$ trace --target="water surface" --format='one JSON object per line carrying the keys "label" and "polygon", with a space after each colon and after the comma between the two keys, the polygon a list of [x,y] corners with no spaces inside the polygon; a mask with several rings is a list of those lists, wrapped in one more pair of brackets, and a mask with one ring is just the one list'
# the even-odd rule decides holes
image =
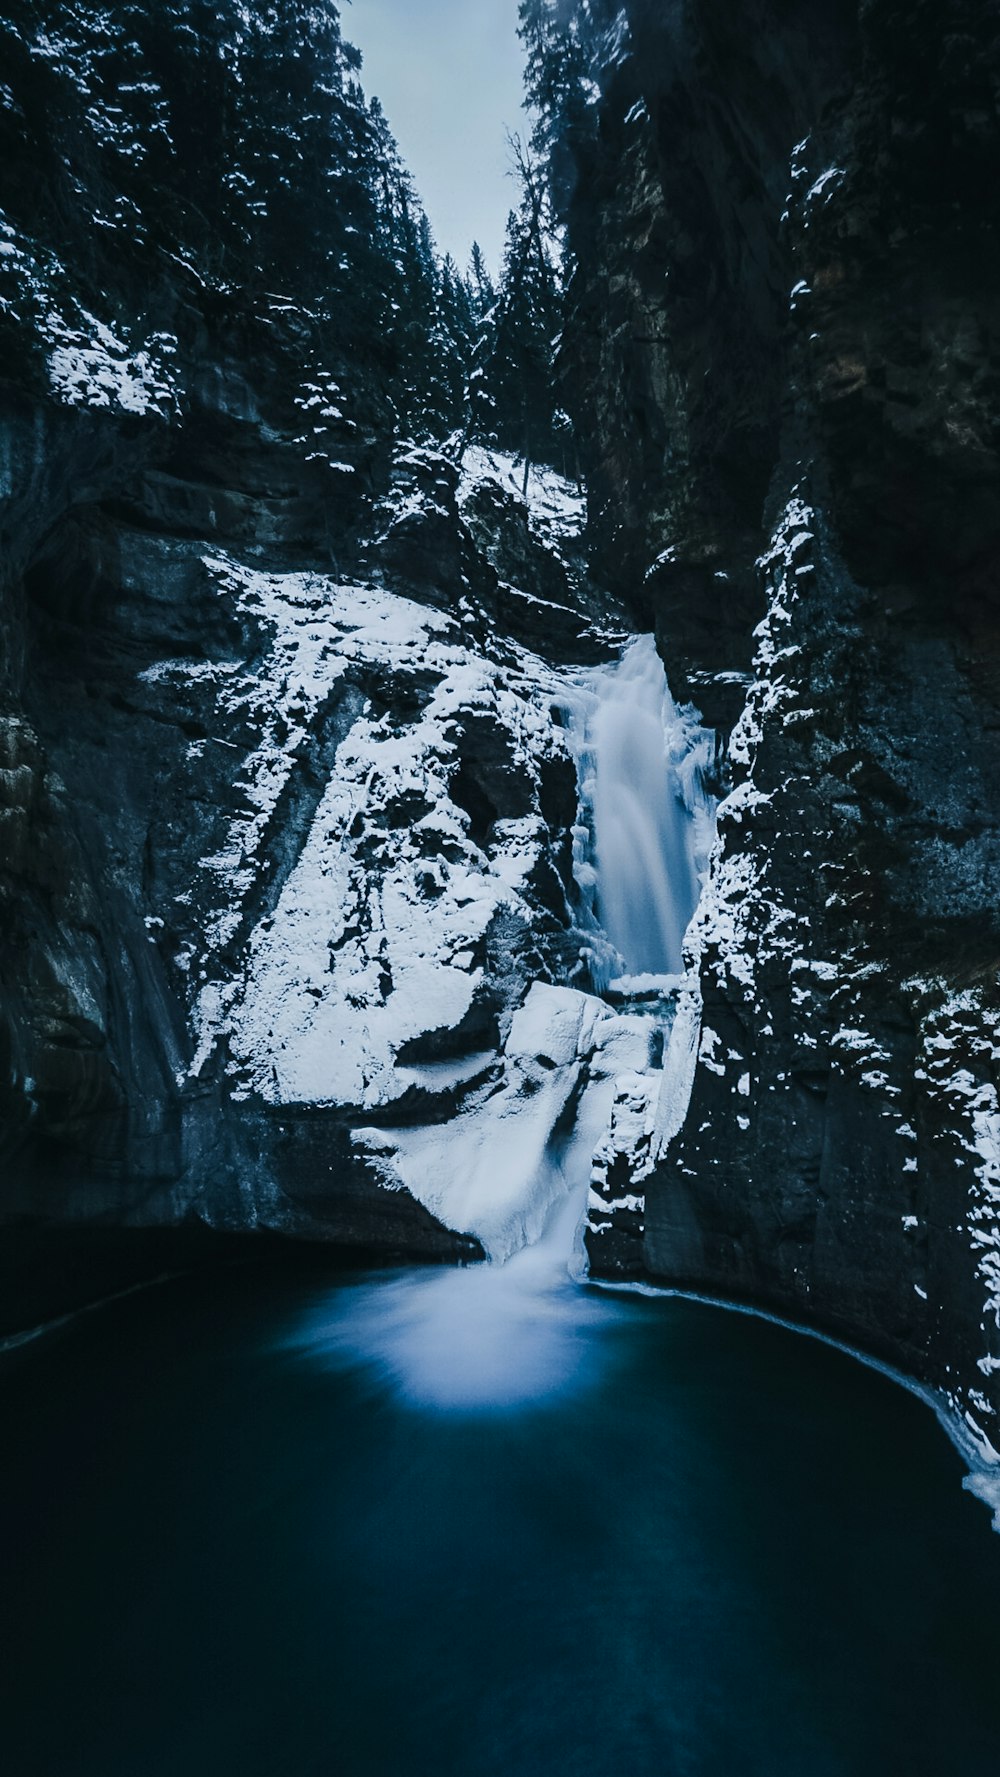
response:
{"label": "water surface", "polygon": [[0,1361],[5,1456],[0,1475],[4,1612],[2,1758],[7,1777],[588,1777],[927,1777],[996,1769],[1000,1742],[1000,1548],[985,1508],[962,1490],[963,1465],[924,1404],[849,1358],[779,1328],[689,1302],[610,1297],[535,1275],[420,1274],[346,1283],[251,1271],[161,1286],[118,1303]]}

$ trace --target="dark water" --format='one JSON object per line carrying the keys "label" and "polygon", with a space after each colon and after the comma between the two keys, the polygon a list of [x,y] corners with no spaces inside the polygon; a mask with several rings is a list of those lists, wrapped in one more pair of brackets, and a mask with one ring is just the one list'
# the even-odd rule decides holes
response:
{"label": "dark water", "polygon": [[[766,1324],[683,1302],[598,1298],[581,1291],[490,1308],[484,1332],[469,1280],[395,1279],[377,1290],[245,1273],[138,1294],[0,1362],[4,1451],[0,1477],[5,1635],[0,1763],[10,1777],[469,1777],[551,1773],[558,1777],[934,1777],[1000,1770],[1000,1544],[984,1507],[962,1490],[963,1465],[922,1403],[844,1356]],[[489,1407],[469,1378],[486,1372]]]}

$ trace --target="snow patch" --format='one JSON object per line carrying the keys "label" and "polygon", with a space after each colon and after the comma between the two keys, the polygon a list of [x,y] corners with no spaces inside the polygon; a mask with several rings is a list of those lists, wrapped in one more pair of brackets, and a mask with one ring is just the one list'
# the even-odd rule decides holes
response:
{"label": "snow patch", "polygon": [[57,314],[50,314],[45,332],[53,347],[48,358],[49,379],[54,393],[64,404],[169,418],[178,408],[175,374],[168,361],[177,353],[177,338],[167,333],[154,334],[136,351],[107,325],[81,310],[78,325],[68,325]]}
{"label": "snow patch", "polygon": [[580,542],[586,521],[586,498],[583,490],[551,469],[530,464],[525,488],[524,461],[494,447],[468,445],[463,453],[458,503],[463,504],[482,481],[494,481],[526,506],[530,523],[541,539],[559,554],[566,545]]}

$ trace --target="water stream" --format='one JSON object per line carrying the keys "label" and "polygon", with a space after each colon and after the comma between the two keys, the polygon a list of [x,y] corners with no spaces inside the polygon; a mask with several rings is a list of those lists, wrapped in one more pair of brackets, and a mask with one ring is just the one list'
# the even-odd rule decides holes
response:
{"label": "water stream", "polygon": [[577,873],[584,890],[588,890],[596,933],[591,971],[600,992],[614,973],[629,978],[675,976],[681,969],[683,935],[693,913],[714,835],[714,801],[704,785],[712,744],[690,713],[680,711],[672,698],[652,635],[633,640],[615,667],[588,673],[568,713],[579,759],[583,821],[578,831]]}

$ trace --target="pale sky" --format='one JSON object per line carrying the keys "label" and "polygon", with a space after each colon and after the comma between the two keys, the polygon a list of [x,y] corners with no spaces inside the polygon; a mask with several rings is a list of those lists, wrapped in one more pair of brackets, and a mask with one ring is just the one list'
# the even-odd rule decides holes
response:
{"label": "pale sky", "polygon": [[477,238],[494,273],[498,269],[507,214],[515,204],[515,187],[508,175],[505,130],[526,132],[522,101],[522,50],[516,36],[517,0],[352,0],[342,6],[342,33],[363,52],[362,82],[368,95],[379,98],[431,224],[439,251],[449,252],[464,270],[473,240]]}

